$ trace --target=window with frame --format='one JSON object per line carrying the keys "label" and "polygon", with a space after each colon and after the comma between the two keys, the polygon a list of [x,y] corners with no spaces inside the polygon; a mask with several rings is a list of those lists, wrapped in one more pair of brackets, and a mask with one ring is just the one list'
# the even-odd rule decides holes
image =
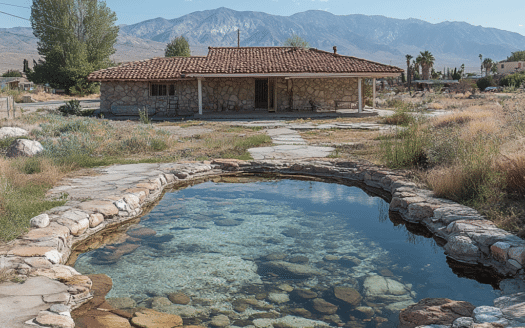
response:
{"label": "window with frame", "polygon": [[501,68],[504,69],[504,64],[501,64]]}
{"label": "window with frame", "polygon": [[150,93],[150,95],[154,97],[161,96],[174,96],[175,94],[175,85],[173,84],[169,85],[161,84],[151,84]]}

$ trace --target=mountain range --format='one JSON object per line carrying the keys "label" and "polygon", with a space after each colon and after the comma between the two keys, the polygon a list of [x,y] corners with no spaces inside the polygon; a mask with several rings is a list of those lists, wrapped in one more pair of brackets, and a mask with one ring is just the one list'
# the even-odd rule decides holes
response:
{"label": "mountain range", "polygon": [[[350,15],[335,15],[325,11],[308,11],[288,16],[280,16],[250,11],[237,11],[225,8],[195,12],[173,19],[157,18],[130,25],[121,25],[119,38],[116,46],[117,52],[112,59],[119,61],[127,61],[162,56],[166,43],[178,36],[183,35],[189,40],[193,55],[206,55],[208,46],[237,46],[237,31],[240,30],[240,46],[280,46],[288,37],[295,34],[308,41],[310,46],[329,51],[336,45],[340,54],[355,56],[401,67],[406,67],[405,55],[410,54],[415,57],[422,51],[429,50],[435,57],[435,68],[440,71],[442,66],[459,67],[462,63],[472,70],[480,69],[479,54],[497,61],[505,59],[511,52],[525,49],[525,36],[517,33],[491,28],[476,26],[463,22],[445,22],[433,24],[417,19],[395,19],[382,16]],[[13,29],[0,29],[0,71],[6,53],[12,55],[36,56],[36,40],[32,35],[30,28],[15,28]]]}

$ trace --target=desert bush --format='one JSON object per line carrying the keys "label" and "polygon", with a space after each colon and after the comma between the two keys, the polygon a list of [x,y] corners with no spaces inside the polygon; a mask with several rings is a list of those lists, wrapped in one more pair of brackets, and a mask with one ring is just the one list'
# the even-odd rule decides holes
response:
{"label": "desert bush", "polygon": [[420,125],[415,123],[403,130],[398,130],[393,138],[385,138],[380,142],[381,155],[383,162],[390,167],[395,168],[425,167],[427,164],[427,157],[425,149],[428,142],[428,135]]}
{"label": "desert bush", "polygon": [[525,196],[525,154],[519,154],[511,157],[509,156],[504,156],[499,159],[496,165],[496,169],[504,176],[506,183],[505,185],[507,192],[521,196]]}
{"label": "desert bush", "polygon": [[386,103],[387,107],[392,108],[396,108],[401,109],[405,104],[402,100],[398,99],[387,99]]}
{"label": "desert bush", "polygon": [[525,72],[516,72],[518,73],[511,74],[504,77],[500,80],[500,85],[503,86],[508,87],[512,87],[516,88],[521,86],[525,81]]}
{"label": "desert bush", "polygon": [[149,117],[148,110],[147,108],[143,108],[141,111],[140,109],[138,110],[139,114],[139,121],[143,124],[149,124],[151,123],[151,119]]}
{"label": "desert bush", "polygon": [[410,124],[415,122],[415,117],[407,111],[405,110],[396,110],[394,114],[390,116],[384,118],[381,122],[385,124],[407,126]]}
{"label": "desert bush", "polygon": [[82,107],[80,105],[80,101],[76,100],[70,100],[63,105],[58,108],[58,111],[64,115],[64,116],[73,115],[81,116],[82,111]]}

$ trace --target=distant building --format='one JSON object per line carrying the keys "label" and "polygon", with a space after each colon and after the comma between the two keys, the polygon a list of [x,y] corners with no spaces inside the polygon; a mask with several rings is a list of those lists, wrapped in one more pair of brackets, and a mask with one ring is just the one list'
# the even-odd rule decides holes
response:
{"label": "distant building", "polygon": [[34,86],[33,82],[29,82],[26,78],[20,77],[0,77],[0,90],[3,89],[14,90],[18,89],[21,90],[28,91]]}
{"label": "distant building", "polygon": [[525,69],[525,61],[517,61],[513,62],[499,62],[497,65],[497,70],[499,74],[511,74],[520,71],[524,71]]}

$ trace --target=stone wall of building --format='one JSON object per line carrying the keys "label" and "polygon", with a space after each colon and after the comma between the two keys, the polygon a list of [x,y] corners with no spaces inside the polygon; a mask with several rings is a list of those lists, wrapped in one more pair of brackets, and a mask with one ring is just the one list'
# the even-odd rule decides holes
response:
{"label": "stone wall of building", "polygon": [[203,87],[203,111],[206,112],[229,111],[245,111],[254,110],[255,106],[255,78],[207,78],[202,81]]}
{"label": "stone wall of building", "polygon": [[[104,82],[101,86],[101,112],[116,115],[138,115],[138,110],[147,109],[150,115],[167,116],[165,117],[191,115],[198,112],[198,83],[197,80],[175,81],[165,84],[175,86],[175,95],[167,96],[150,96],[150,82]],[[347,102],[347,107],[350,103],[357,104],[358,99],[357,86],[357,78],[353,79],[292,79],[276,78],[271,80],[275,87],[277,111],[300,110],[330,110],[335,108],[335,101]],[[203,112],[242,111],[255,111],[255,78],[207,78],[202,80]]]}
{"label": "stone wall of building", "polygon": [[344,102],[340,108],[357,108],[358,100],[358,78],[334,78],[332,79],[293,79],[293,108],[297,110],[330,110],[335,109],[336,102]]}

